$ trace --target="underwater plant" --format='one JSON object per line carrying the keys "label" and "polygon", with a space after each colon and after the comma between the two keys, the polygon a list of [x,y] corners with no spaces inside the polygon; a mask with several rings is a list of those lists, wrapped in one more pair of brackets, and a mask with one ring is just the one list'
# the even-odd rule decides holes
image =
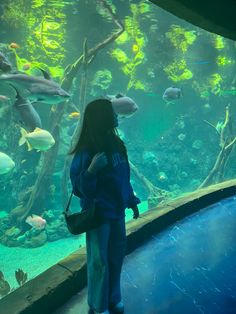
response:
{"label": "underwater plant", "polygon": [[5,280],[4,275],[1,270],[0,272],[0,296],[4,296],[8,294],[11,290],[10,284],[9,284],[7,280]]}
{"label": "underwater plant", "polygon": [[235,61],[231,59],[226,56],[220,55],[218,55],[216,59],[216,62],[218,66],[222,66],[231,65],[234,63],[235,63]]}
{"label": "underwater plant", "polygon": [[188,51],[189,46],[193,44],[197,37],[195,34],[195,31],[187,31],[182,27],[181,27],[178,25],[171,25],[170,29],[171,30],[166,33],[166,36],[170,41],[176,49],[180,50],[184,53]]}
{"label": "underwater plant", "polygon": [[213,46],[218,50],[220,50],[224,48],[225,46],[224,40],[222,36],[214,34],[212,34],[213,38]]}
{"label": "underwater plant", "polygon": [[114,58],[120,63],[122,63],[121,70],[129,79],[127,86],[127,90],[132,88],[136,90],[147,90],[147,84],[143,82],[137,78],[138,74],[137,73],[138,67],[146,62],[146,58],[145,54],[143,50],[146,44],[146,39],[144,34],[141,30],[140,25],[140,16],[149,12],[150,10],[149,4],[148,4],[143,1],[141,1],[137,4],[131,3],[130,8],[132,15],[130,16],[126,16],[124,21],[125,31],[115,40],[116,44],[125,46],[123,50],[119,48],[115,48],[111,50],[110,55]]}
{"label": "underwater plant", "polygon": [[176,60],[172,63],[168,65],[164,68],[164,72],[167,74],[168,78],[174,82],[180,82],[178,81],[188,80],[192,78],[193,77],[193,73],[187,68],[186,61],[183,59],[179,60]]}
{"label": "underwater plant", "polygon": [[114,49],[111,52],[111,56],[115,58],[118,62],[122,63],[126,63],[125,64],[129,62],[129,58],[124,51],[118,48]]}
{"label": "underwater plant", "polygon": [[221,85],[223,81],[223,80],[222,76],[218,73],[215,73],[213,74],[209,77],[207,81],[209,88],[212,93],[217,95],[218,94],[221,92]]}
{"label": "underwater plant", "polygon": [[23,26],[23,27],[27,27],[28,21],[29,23],[28,18],[30,17],[31,13],[30,2],[26,0],[20,0],[16,1],[10,0],[7,6],[6,5],[1,16],[1,19],[5,21],[7,24],[16,29]]}
{"label": "underwater plant", "polygon": [[27,281],[27,277],[28,277],[27,273],[26,273],[21,269],[19,269],[15,271],[15,277],[19,285],[20,286],[21,286]]}
{"label": "underwater plant", "polygon": [[15,2],[11,5],[11,0],[10,1],[10,5],[6,8],[2,17],[6,23],[16,28],[20,25],[22,33],[24,34],[17,50],[13,47],[11,50],[16,54],[17,68],[20,71],[25,71],[30,75],[32,67],[39,67],[40,63],[45,65],[51,66],[50,72],[61,79],[63,75],[62,66],[65,56],[65,34],[66,16],[63,10],[65,5],[62,1],[58,7],[56,4],[52,6],[45,6],[45,1],[39,0],[30,1],[22,0]]}
{"label": "underwater plant", "polygon": [[[0,271],[0,296],[3,297],[12,291],[16,289],[11,287],[8,281],[6,280],[2,271]],[[22,286],[27,280],[28,274],[23,271],[22,269],[19,269],[15,271],[15,277],[19,286]]]}

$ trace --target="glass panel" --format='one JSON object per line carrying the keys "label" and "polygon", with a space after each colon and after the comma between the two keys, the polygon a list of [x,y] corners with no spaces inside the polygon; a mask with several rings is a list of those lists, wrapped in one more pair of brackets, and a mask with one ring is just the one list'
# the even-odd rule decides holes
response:
{"label": "glass panel", "polygon": [[[135,193],[142,202],[138,205],[140,213],[204,186],[235,178],[235,115],[233,106],[236,94],[235,57],[235,42],[199,28],[180,19],[147,1],[106,1],[6,0],[0,6],[0,198],[0,253],[2,257],[0,263],[1,297],[33,278],[69,254],[85,244],[85,235],[73,236],[67,230],[62,212],[72,191],[69,175],[72,156],[68,154],[74,136],[80,129],[85,106],[94,99],[107,97],[115,102],[123,96],[129,97],[134,102],[115,106],[118,116],[118,134],[127,147],[131,172],[131,184]],[[72,212],[80,209],[79,198],[74,197],[71,206]],[[126,209],[126,221],[132,219],[132,209]]]}

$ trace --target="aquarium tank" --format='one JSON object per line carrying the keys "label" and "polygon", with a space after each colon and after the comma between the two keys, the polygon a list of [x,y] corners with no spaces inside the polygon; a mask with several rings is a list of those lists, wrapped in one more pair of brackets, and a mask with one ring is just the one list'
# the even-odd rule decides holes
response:
{"label": "aquarium tank", "polygon": [[[72,156],[68,153],[78,132],[86,104],[95,98],[114,97],[120,94],[130,97],[139,109],[120,116],[118,131],[128,150],[131,172],[131,182],[135,192],[141,200],[139,207],[141,213],[157,207],[165,202],[209,185],[236,178],[236,152],[234,148],[236,142],[235,117],[236,77],[236,42],[199,28],[165,11],[146,0],[63,0],[5,0],[0,2],[0,255],[0,299],[21,286],[85,244],[85,235],[73,236],[68,231],[62,214],[72,189],[69,174]],[[71,207],[73,211],[79,210],[79,200],[74,196]],[[126,221],[132,219],[132,210],[126,209]]]}

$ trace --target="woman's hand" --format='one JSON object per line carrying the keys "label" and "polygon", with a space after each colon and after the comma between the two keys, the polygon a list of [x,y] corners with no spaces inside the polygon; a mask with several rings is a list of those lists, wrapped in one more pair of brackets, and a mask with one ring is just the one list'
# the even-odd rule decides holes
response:
{"label": "woman's hand", "polygon": [[96,174],[98,171],[99,170],[107,165],[108,163],[107,157],[105,153],[103,152],[101,153],[97,153],[93,158],[88,169],[88,172],[94,174]]}
{"label": "woman's hand", "polygon": [[132,206],[133,214],[133,219],[137,219],[139,216],[139,210],[137,206],[137,205],[133,207]]}

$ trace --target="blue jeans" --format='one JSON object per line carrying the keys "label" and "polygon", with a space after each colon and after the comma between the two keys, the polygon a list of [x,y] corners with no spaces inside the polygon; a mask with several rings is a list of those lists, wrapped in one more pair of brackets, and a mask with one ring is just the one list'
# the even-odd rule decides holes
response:
{"label": "blue jeans", "polygon": [[125,218],[121,218],[107,221],[97,228],[86,232],[87,265],[88,291],[88,304],[94,311],[102,312],[108,309],[109,304],[115,304],[121,301],[120,275],[126,248],[126,241]]}

